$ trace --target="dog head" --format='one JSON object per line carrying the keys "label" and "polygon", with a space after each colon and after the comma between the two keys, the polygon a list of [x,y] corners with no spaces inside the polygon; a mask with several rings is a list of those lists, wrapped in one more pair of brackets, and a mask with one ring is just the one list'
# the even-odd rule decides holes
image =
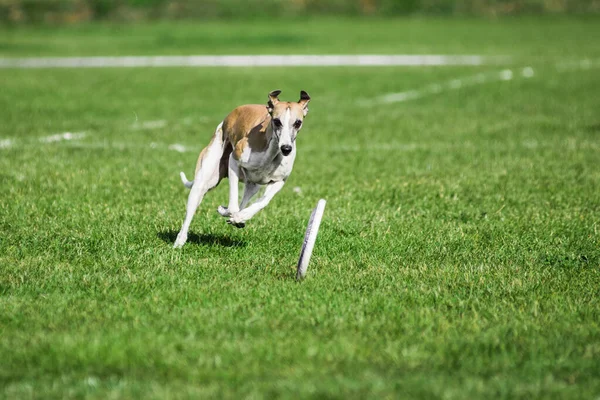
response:
{"label": "dog head", "polygon": [[282,90],[273,90],[268,96],[267,109],[271,117],[271,121],[272,129],[279,141],[279,145],[282,155],[287,156],[292,152],[297,134],[302,127],[304,118],[308,112],[308,104],[311,98],[306,91],[300,91],[300,100],[297,102],[281,102],[278,97]]}

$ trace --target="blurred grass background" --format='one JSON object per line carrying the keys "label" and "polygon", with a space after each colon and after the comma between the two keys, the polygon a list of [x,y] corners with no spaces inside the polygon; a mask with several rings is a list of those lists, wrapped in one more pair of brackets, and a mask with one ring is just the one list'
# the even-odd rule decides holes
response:
{"label": "blurred grass background", "polygon": [[584,14],[600,12],[600,0],[204,0],[200,1],[182,0],[0,0],[0,23],[5,24],[45,23],[52,24],[68,24],[99,20],[122,21],[141,21],[167,19],[200,19],[298,16],[321,15],[343,15],[350,16],[363,15],[386,16],[413,15],[468,15],[494,17],[513,15],[552,14]]}

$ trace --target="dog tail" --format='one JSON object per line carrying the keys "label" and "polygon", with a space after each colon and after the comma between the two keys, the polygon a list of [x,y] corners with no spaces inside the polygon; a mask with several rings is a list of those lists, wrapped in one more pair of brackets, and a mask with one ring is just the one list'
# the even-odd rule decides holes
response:
{"label": "dog tail", "polygon": [[184,186],[188,188],[189,189],[191,189],[193,185],[193,183],[192,181],[188,181],[186,176],[184,172],[180,172],[180,177]]}

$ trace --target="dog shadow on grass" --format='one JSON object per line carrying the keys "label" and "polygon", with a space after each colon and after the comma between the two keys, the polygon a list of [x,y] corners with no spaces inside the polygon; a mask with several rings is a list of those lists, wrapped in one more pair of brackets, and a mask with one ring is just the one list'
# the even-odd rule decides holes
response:
{"label": "dog shadow on grass", "polygon": [[[246,242],[239,239],[233,239],[227,236],[210,234],[197,234],[190,232],[188,236],[187,244],[215,246],[230,247],[246,247]],[[169,244],[173,245],[179,232],[177,231],[170,230],[157,233],[157,237]]]}

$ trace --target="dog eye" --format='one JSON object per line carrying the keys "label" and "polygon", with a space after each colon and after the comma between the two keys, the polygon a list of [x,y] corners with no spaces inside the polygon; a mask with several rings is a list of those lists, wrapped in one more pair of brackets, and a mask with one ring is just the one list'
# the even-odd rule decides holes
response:
{"label": "dog eye", "polygon": [[296,120],[294,124],[294,126],[297,130],[298,129],[301,127],[302,123],[302,121],[300,120]]}
{"label": "dog eye", "polygon": [[281,128],[282,126],[282,121],[281,123],[280,119],[276,118],[274,120],[273,118],[273,123],[276,128]]}

